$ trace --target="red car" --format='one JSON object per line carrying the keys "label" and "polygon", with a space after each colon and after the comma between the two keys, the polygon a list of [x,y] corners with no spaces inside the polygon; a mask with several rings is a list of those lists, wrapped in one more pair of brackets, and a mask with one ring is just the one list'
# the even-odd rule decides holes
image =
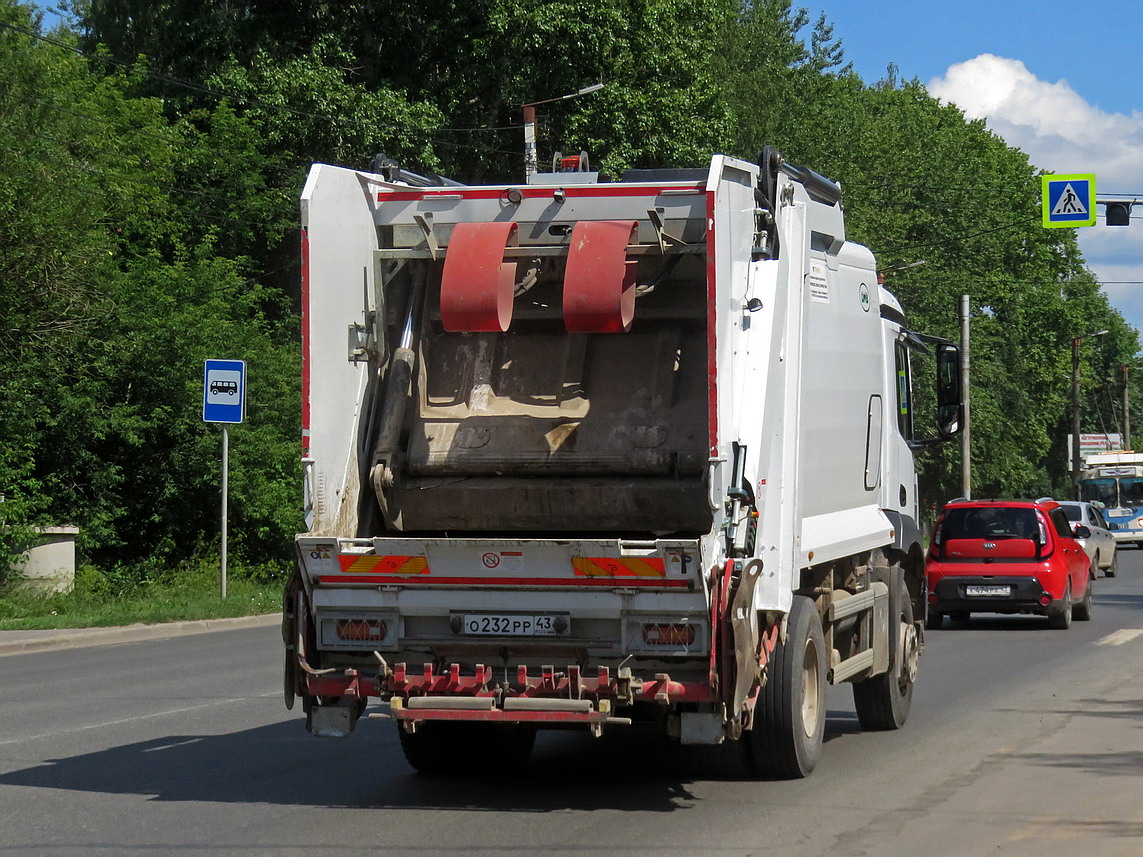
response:
{"label": "red car", "polygon": [[1073,617],[1078,620],[1091,619],[1093,566],[1078,539],[1090,535],[1082,525],[1073,530],[1060,505],[1052,499],[1035,501],[1009,500],[955,500],[945,505],[933,529],[926,564],[928,596],[927,629],[939,629],[946,614],[955,621],[966,621],[972,612],[1045,614],[1052,628],[1067,629]]}

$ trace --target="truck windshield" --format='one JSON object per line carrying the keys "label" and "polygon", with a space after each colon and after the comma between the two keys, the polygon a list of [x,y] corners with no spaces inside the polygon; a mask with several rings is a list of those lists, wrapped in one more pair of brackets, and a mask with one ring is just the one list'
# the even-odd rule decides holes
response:
{"label": "truck windshield", "polygon": [[1016,538],[1031,539],[1038,532],[1038,524],[1035,510],[1028,508],[967,508],[946,510],[941,530],[941,534],[944,540],[955,539],[995,539]]}

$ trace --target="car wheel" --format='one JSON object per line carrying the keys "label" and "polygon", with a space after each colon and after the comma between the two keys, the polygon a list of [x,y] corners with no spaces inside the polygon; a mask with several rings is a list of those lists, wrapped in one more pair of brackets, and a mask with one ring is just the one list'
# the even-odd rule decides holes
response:
{"label": "car wheel", "polygon": [[1074,618],[1079,621],[1087,621],[1091,619],[1093,606],[1092,602],[1094,581],[1097,575],[1097,568],[1094,563],[1090,571],[1084,596],[1080,603],[1075,605],[1073,611]]}
{"label": "car wheel", "polygon": [[1107,577],[1115,577],[1117,573],[1117,549],[1113,548],[1111,564],[1104,570],[1104,575]]}
{"label": "car wheel", "polygon": [[970,617],[970,611],[951,611],[949,614],[950,621],[957,625],[964,625],[968,624]]}
{"label": "car wheel", "polygon": [[1064,630],[1070,628],[1073,615],[1073,610],[1070,580],[1067,584],[1063,598],[1051,605],[1048,616],[1048,626],[1053,629]]}
{"label": "car wheel", "polygon": [[943,627],[944,614],[938,611],[930,610],[926,618],[925,625],[925,630],[938,630]]}

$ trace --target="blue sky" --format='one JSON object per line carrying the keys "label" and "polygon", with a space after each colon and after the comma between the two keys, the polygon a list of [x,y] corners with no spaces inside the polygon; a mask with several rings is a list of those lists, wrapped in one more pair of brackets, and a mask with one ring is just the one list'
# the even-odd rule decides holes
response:
{"label": "blue sky", "polygon": [[810,2],[795,0],[795,6],[805,6],[814,21],[822,11],[835,26],[835,35],[841,37],[846,54],[864,80],[871,82],[883,77],[888,62],[897,63],[902,77],[927,82],[953,64],[987,53],[1021,60],[1038,79],[1054,82],[1063,78],[1092,104],[1106,111],[1125,113],[1143,109],[1143,90],[1138,83],[1143,36],[1143,4],[1136,0],[1088,0],[1081,2],[1010,0],[912,0],[841,0]]}
{"label": "blue sky", "polygon": [[[856,72],[869,84],[883,77],[890,62],[898,66],[900,78],[921,80],[932,94],[961,108],[971,118],[983,118],[1005,141],[1027,153],[1032,163],[1050,173],[1096,173],[1098,196],[1131,194],[1143,201],[1143,94],[1139,71],[1143,56],[1143,2],[1139,0],[1090,0],[1064,3],[1059,0],[957,0],[818,0],[814,2],[794,2],[808,9],[813,21],[824,11]],[[1135,206],[1130,227],[1097,226],[1078,230],[1081,249],[1115,307],[1135,326],[1143,329],[1143,207]]]}

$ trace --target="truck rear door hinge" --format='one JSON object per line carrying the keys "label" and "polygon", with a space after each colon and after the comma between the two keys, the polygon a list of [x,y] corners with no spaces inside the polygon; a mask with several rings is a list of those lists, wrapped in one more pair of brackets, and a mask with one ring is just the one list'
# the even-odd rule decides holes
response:
{"label": "truck rear door hinge", "polygon": [[375,353],[375,344],[371,329],[366,325],[359,323],[353,323],[348,326],[348,352],[347,359],[356,366],[358,362],[367,360]]}

